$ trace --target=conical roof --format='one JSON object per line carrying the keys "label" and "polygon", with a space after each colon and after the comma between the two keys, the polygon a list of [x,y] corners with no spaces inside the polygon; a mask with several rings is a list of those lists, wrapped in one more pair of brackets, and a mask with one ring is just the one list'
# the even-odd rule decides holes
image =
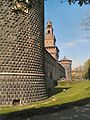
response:
{"label": "conical roof", "polygon": [[52,27],[52,22],[49,20],[47,23],[47,27]]}
{"label": "conical roof", "polygon": [[68,59],[65,55],[64,58],[60,60],[60,62],[65,61],[73,62],[71,61],[73,60]]}

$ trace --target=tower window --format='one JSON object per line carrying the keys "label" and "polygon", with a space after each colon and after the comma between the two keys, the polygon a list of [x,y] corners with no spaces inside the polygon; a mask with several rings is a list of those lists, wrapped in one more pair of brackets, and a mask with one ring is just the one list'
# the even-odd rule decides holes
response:
{"label": "tower window", "polygon": [[48,30],[48,35],[50,32],[50,30]]}

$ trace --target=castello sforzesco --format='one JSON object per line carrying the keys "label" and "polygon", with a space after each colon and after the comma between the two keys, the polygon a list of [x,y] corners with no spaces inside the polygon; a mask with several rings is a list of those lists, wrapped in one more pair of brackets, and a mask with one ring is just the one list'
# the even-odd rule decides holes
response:
{"label": "castello sforzesco", "polygon": [[54,44],[56,43],[56,39],[53,30],[53,26],[51,21],[48,21],[47,23],[45,35],[44,34],[44,0],[28,0],[24,3],[23,1],[15,0],[0,0],[0,105],[26,104],[33,102],[40,101],[48,98],[52,93],[54,86],[57,85],[57,81],[63,78],[71,79],[71,67],[72,61],[67,59],[65,56],[62,60],[59,60],[59,51],[58,47]]}

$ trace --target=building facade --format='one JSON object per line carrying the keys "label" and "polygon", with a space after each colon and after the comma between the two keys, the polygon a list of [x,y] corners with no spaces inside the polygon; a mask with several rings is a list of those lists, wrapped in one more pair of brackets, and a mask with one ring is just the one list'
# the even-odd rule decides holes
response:
{"label": "building facade", "polygon": [[59,50],[57,46],[55,45],[56,41],[56,39],[54,35],[53,30],[52,22],[50,21],[48,21],[46,28],[45,42],[45,47],[46,49],[55,59],[56,60],[58,61],[59,57]]}
{"label": "building facade", "polygon": [[54,87],[57,85],[58,80],[62,79],[60,78],[65,78],[65,70],[63,66],[57,62],[51,54],[46,50],[45,51],[45,71],[46,83],[48,94],[49,96],[53,94]]}
{"label": "building facade", "polygon": [[50,96],[52,94],[54,86],[57,85],[57,81],[61,79],[61,78],[65,78],[65,68],[60,64],[58,60],[59,58],[59,50],[57,46],[56,45],[56,39],[54,35],[52,23],[53,22],[49,21],[47,23],[46,30],[45,39],[44,44],[45,42],[45,74],[46,78],[47,90]]}

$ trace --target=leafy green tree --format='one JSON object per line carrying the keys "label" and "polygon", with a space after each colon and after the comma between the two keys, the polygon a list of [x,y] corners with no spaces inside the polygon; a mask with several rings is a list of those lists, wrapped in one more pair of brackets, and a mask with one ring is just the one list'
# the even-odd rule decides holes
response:
{"label": "leafy green tree", "polygon": [[88,59],[84,64],[84,76],[86,79],[90,79],[90,59]]}

